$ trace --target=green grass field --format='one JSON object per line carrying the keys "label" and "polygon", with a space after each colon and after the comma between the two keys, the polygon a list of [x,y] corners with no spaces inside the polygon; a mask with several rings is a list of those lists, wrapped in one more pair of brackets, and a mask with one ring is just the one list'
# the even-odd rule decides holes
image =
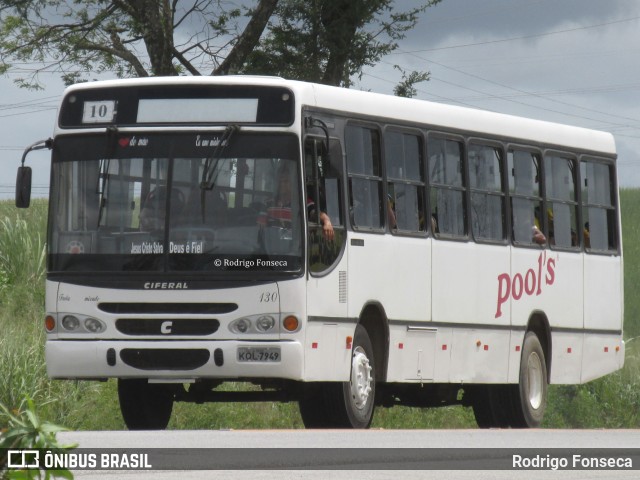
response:
{"label": "green grass field", "polygon": [[[47,201],[35,200],[29,210],[16,210],[12,202],[0,202],[0,403],[15,409],[26,395],[35,400],[42,418],[75,430],[125,429],[119,410],[114,380],[103,383],[90,382],[52,381],[47,378],[44,362],[44,242]],[[625,337],[627,344],[626,364],[623,370],[585,385],[573,386],[552,386],[544,426],[550,428],[640,428],[640,339],[640,299],[633,290],[640,281],[640,190],[621,191],[625,272]],[[180,403],[175,406],[169,429],[182,429],[303,428],[296,403],[214,404],[197,405]],[[377,409],[373,424],[373,428],[475,428],[475,422],[471,408],[449,407],[434,409],[394,407]],[[226,388],[240,388],[240,385],[230,384]]]}

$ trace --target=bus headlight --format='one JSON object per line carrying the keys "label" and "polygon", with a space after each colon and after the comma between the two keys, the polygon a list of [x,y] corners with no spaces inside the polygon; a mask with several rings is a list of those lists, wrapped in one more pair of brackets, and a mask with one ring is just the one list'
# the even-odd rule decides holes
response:
{"label": "bus headlight", "polygon": [[231,332],[235,334],[278,334],[280,329],[278,318],[279,320],[279,314],[259,314],[240,318],[232,321],[228,327]]}
{"label": "bus headlight", "polygon": [[87,331],[93,333],[100,333],[105,330],[105,326],[101,321],[94,318],[87,318],[84,322],[84,326]]}
{"label": "bus headlight", "polygon": [[241,318],[232,322],[229,327],[233,333],[247,333],[251,327],[251,323],[249,319],[245,318]]}
{"label": "bus headlight", "polygon": [[[79,314],[61,314],[62,318],[59,324],[63,327],[58,332],[63,333],[85,334],[87,333],[94,334],[98,334],[106,331],[106,324],[101,320]],[[54,320],[54,317],[50,317]]]}
{"label": "bus headlight", "polygon": [[72,315],[67,315],[63,317],[62,322],[61,322],[64,329],[68,331],[76,331],[80,325],[80,321],[79,320],[76,316]]}
{"label": "bus headlight", "polygon": [[267,332],[272,329],[275,325],[275,319],[269,315],[265,315],[258,318],[256,322],[256,327],[259,331],[263,332]]}

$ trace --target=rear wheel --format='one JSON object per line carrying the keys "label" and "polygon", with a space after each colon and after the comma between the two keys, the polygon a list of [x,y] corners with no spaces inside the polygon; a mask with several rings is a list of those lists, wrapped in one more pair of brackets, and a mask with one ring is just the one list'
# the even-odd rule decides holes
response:
{"label": "rear wheel", "polygon": [[543,419],[547,401],[548,378],[545,354],[537,335],[533,332],[528,332],[525,336],[520,367],[520,382],[513,391],[512,402],[514,413],[514,419],[512,426],[518,428],[534,428],[539,427]]}
{"label": "rear wheel", "polygon": [[157,384],[149,384],[146,379],[118,379],[118,394],[121,412],[126,425],[129,430],[162,430],[167,427],[172,411],[174,395],[174,386]]}
{"label": "rear wheel", "polygon": [[350,381],[341,383],[336,382],[317,384],[313,384],[307,387],[303,396],[300,401],[300,409],[303,422],[307,428],[368,428],[372,421],[375,403],[375,364],[372,345],[366,329],[358,324],[355,332],[352,349]]}
{"label": "rear wheel", "polygon": [[477,424],[481,428],[535,428],[541,425],[546,407],[548,379],[545,355],[537,335],[533,332],[527,332],[524,340],[521,359],[518,384],[490,385],[479,385],[471,389],[472,405]]}

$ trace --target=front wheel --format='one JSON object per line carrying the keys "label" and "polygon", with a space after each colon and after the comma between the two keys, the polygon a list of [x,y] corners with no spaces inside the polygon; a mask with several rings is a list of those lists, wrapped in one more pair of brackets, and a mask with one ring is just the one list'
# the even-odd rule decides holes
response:
{"label": "front wheel", "polygon": [[162,430],[167,427],[172,411],[174,396],[174,386],[157,384],[149,384],[146,379],[118,379],[118,394],[121,411],[125,424],[129,430]]}
{"label": "front wheel", "polygon": [[375,402],[375,362],[372,345],[368,333],[364,327],[359,324],[356,328],[352,348],[350,381],[341,383],[333,382],[318,384],[310,384],[300,402],[300,409],[303,421],[307,428],[356,428],[361,429],[369,427],[373,418]]}

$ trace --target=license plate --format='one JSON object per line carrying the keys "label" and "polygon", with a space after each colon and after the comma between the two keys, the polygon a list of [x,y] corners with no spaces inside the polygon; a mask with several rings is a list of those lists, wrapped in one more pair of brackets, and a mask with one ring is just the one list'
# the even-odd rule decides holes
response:
{"label": "license plate", "polygon": [[280,347],[239,347],[237,353],[237,358],[238,362],[280,362],[281,356]]}

